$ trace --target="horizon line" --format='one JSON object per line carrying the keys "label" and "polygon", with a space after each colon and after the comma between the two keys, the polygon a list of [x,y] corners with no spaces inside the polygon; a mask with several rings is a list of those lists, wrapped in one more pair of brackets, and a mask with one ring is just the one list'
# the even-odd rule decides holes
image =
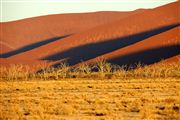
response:
{"label": "horizon line", "polygon": [[[165,1],[160,0],[155,2],[149,1],[141,1],[143,0],[137,1],[131,1],[130,3],[143,3],[138,6],[137,4],[136,6],[133,4],[126,4],[127,3],[129,3],[129,1],[130,0],[124,1],[84,1],[80,3],[76,2],[79,1],[79,2],[82,0],[76,0],[70,3],[70,0],[68,1],[60,1],[54,0],[48,1],[50,0],[44,1],[33,1],[27,0],[29,1],[23,1],[17,0],[13,1],[9,0],[10,1],[4,1],[2,0],[1,3],[1,10],[0,23],[10,22],[17,21],[25,19],[38,17],[51,15],[66,14],[74,14],[100,12],[128,12],[135,11],[139,9],[151,9],[155,8],[168,4],[175,2],[177,2],[177,0]],[[118,6],[114,3],[125,3],[125,4],[125,7],[120,5]],[[34,4],[32,3],[46,3],[44,4]],[[93,4],[95,3],[104,3],[106,4]],[[86,3],[93,3],[87,5]],[[105,3],[112,3],[111,5]],[[154,3],[152,4],[145,4],[147,3]],[[61,4],[55,4],[57,3],[63,3]],[[46,4],[48,3],[53,3],[51,4]],[[76,3],[77,4],[72,4],[72,3]],[[17,5],[15,4],[16,2],[17,4]],[[32,4],[27,4],[30,3]],[[155,4],[158,3],[160,4]],[[16,8],[17,6],[17,10]],[[71,10],[70,8],[71,6]]]}

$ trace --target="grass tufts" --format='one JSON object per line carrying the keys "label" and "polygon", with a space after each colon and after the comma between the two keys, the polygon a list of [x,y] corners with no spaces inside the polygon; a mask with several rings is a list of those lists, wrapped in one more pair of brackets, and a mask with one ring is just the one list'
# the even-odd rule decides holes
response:
{"label": "grass tufts", "polygon": [[106,62],[106,60],[98,60],[96,63],[92,64],[87,64],[82,62],[82,63],[75,67],[71,67],[65,62],[61,63],[59,66],[55,67],[47,67],[43,70],[40,72],[31,72],[29,66],[19,65],[10,65],[9,67],[5,67],[1,66],[0,69],[0,78],[3,80],[28,80],[32,79],[37,78],[44,80],[54,79],[55,80],[69,78],[79,78],[108,79],[115,79],[122,78],[120,79],[137,78],[163,78],[174,77],[179,78],[180,76],[180,61],[173,63],[166,64],[162,62],[158,63],[154,65],[147,66],[140,63],[137,63],[135,67],[127,67],[126,65],[122,66],[114,65],[110,63]]}

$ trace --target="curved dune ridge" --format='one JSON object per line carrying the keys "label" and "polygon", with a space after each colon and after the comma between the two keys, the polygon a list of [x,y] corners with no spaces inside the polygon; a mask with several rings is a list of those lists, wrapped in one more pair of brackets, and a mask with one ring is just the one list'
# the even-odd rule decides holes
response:
{"label": "curved dune ridge", "polygon": [[[9,45],[9,46],[13,46],[14,49],[20,48],[27,45],[40,42],[49,40],[50,41],[57,38],[57,39],[62,37],[68,35],[80,32],[94,27],[100,25],[107,23],[124,18],[132,14],[135,14],[144,10],[136,10],[138,11],[128,12],[99,12],[89,13],[69,14],[61,14],[44,16],[32,18],[25,19],[12,22],[8,22],[0,23],[1,24],[2,32],[0,38],[1,41]],[[7,52],[4,48],[3,51],[0,52],[3,53]]]}
{"label": "curved dune ridge", "polygon": [[9,52],[13,50],[14,48],[5,44],[0,42],[0,53],[1,55],[4,51]]}
{"label": "curved dune ridge", "polygon": [[119,65],[123,65],[125,63],[128,65],[134,65],[140,62],[147,64],[150,64],[161,61],[161,60],[165,59],[165,62],[177,62],[179,58],[178,55],[180,52],[180,34],[179,36],[180,27],[176,27],[172,29],[157,35],[151,37],[139,42],[117,50],[103,55],[90,60],[91,61],[86,61],[89,62],[95,61],[99,58],[103,58],[108,60],[109,62],[114,63]]}
{"label": "curved dune ridge", "polygon": [[[144,10],[140,12],[136,12],[136,14],[131,13],[120,13],[108,12],[110,13],[103,12],[91,14],[77,14],[62,15],[59,19],[58,21],[64,21],[64,24],[58,25],[57,26],[58,22],[53,23],[48,25],[50,29],[46,29],[47,26],[41,27],[48,21],[54,20],[53,16],[48,16],[22,20],[16,22],[30,25],[33,24],[33,20],[44,23],[33,27],[37,27],[37,31],[29,34],[30,36],[24,42],[21,38],[22,43],[18,45],[20,38],[16,37],[17,43],[13,43],[15,48],[28,44],[37,40],[36,38],[46,38],[54,36],[55,38],[49,42],[48,40],[43,43],[37,43],[41,45],[26,46],[23,48],[15,50],[4,55],[6,58],[6,63],[23,63],[28,64],[34,61],[47,61],[51,63],[51,65],[56,65],[60,64],[65,59],[70,65],[74,65],[78,64],[83,61],[90,63],[95,61],[99,58],[105,58],[110,62],[115,64],[122,65],[126,64],[131,65],[136,63],[141,62],[145,64],[152,64],[158,62],[162,59],[171,59],[168,61],[174,61],[174,57],[180,53],[179,49],[180,47],[179,27],[180,23],[178,10],[179,8],[179,1],[177,2],[171,3],[160,7],[149,10]],[[66,25],[70,23],[70,18],[76,19],[78,20],[67,27]],[[22,35],[25,39],[29,29],[33,31],[31,28],[27,28]],[[6,34],[7,41],[11,39],[12,36]],[[13,22],[11,23],[1,23],[9,25],[14,23]],[[103,21],[106,17],[111,19]],[[100,14],[101,18],[97,18],[98,14]],[[6,27],[10,31],[10,27]],[[97,23],[98,19],[101,21]],[[77,17],[76,15],[80,16],[82,17]],[[19,30],[23,32],[23,29]],[[91,17],[86,17],[90,15]],[[63,18],[62,16],[67,16]],[[97,17],[93,17],[93,15]],[[82,20],[78,18],[82,18]]]}

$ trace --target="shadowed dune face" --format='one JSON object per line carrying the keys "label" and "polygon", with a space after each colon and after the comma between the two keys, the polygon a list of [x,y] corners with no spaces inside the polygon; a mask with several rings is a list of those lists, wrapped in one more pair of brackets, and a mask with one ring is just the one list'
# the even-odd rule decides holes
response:
{"label": "shadowed dune face", "polygon": [[151,37],[131,45],[125,47],[97,57],[88,61],[87,62],[87,63],[91,62],[95,62],[98,58],[103,58],[108,60],[109,62],[120,65],[125,65],[132,66],[140,62],[143,64],[152,64],[159,61],[164,60],[166,61],[166,63],[172,62],[176,62],[179,60],[177,56],[180,54],[180,35],[178,34],[180,29],[180,27],[176,27],[172,29],[164,32],[163,33],[152,36]]}
{"label": "shadowed dune face", "polygon": [[68,35],[65,36],[57,37],[45,40],[43,40],[39,42],[28,45],[21,48],[14,50],[10,50],[12,51],[2,54],[0,54],[1,59],[2,58],[6,58],[20,53],[25,52],[30,50],[41,46],[47,44],[51,42],[53,42],[57,40],[59,40],[63,38],[70,36]]}
{"label": "shadowed dune face", "polygon": [[[40,42],[43,40],[51,39],[59,36],[63,36],[75,33],[82,31],[101,25],[124,18],[132,14],[134,14],[142,11],[135,11],[133,12],[102,12],[74,14],[68,14],[52,15],[33,18],[26,19],[17,21],[11,22],[0,23],[2,30],[2,35],[0,36],[0,40],[7,44],[11,46],[15,49],[19,49],[25,46],[35,43]],[[6,49],[5,52],[7,52]]]}
{"label": "shadowed dune face", "polygon": [[[58,25],[54,24],[57,28],[53,28],[53,30],[47,29],[43,29],[43,32],[39,34],[39,38],[47,32],[48,34],[53,33],[55,39],[50,41],[46,39],[49,42],[37,42],[37,45],[33,44],[29,44],[21,48],[8,53],[4,54],[8,61],[24,61],[32,61],[34,60],[56,62],[54,66],[57,66],[61,61],[66,60],[71,65],[75,65],[83,61],[88,62],[86,63],[93,62],[98,59],[97,58],[101,57],[108,60],[109,62],[121,65],[126,64],[130,65],[140,61],[146,64],[152,64],[159,61],[164,58],[164,59],[168,59],[179,54],[179,45],[180,41],[178,34],[180,24],[178,10],[179,6],[179,2],[175,2],[170,4],[156,8],[151,10],[147,10],[126,16],[115,19],[113,17],[107,22],[101,22],[97,24],[91,25],[88,27],[90,23],[86,25],[84,22],[80,21],[78,22],[83,22],[75,29],[73,28],[74,34],[64,38],[60,38],[56,37],[63,32],[58,31]],[[40,22],[43,18],[45,22],[47,20],[53,20],[52,16],[39,18]],[[76,23],[72,23],[68,29],[72,27]],[[84,14],[84,20],[87,20],[86,14]],[[94,17],[92,17],[96,19],[91,21],[92,23],[98,19]],[[144,54],[152,54],[156,53],[152,56]],[[106,14],[103,19],[108,16],[108,14]],[[32,19],[28,19],[23,21],[28,21]],[[66,31],[66,33],[72,33],[67,31]],[[35,39],[31,36],[32,40]],[[54,30],[57,32],[51,32]],[[145,57],[143,60],[143,55]],[[127,60],[134,59],[130,61]],[[80,16],[83,14],[79,14]],[[83,30],[81,27],[83,26]],[[151,59],[151,57],[155,57]],[[30,24],[31,22],[27,23]],[[165,54],[168,53],[168,55]],[[65,15],[69,19],[69,18]]]}
{"label": "shadowed dune face", "polygon": [[173,25],[174,24],[178,24],[179,22],[178,16],[175,11],[179,10],[178,9],[178,3],[176,2],[161,7],[150,10],[135,14],[123,19],[110,23],[90,29],[70,36],[61,40],[56,41],[32,50],[28,51],[27,52],[10,57],[10,59],[20,59],[24,60],[29,59],[41,59],[47,56],[53,55],[53,54],[62,52],[72,48],[89,44],[91,44],[108,40],[125,37],[126,36],[130,36],[136,34],[141,33],[155,29],[160,28],[163,26]]}
{"label": "shadowed dune face", "polygon": [[177,55],[172,57],[164,60],[164,61],[159,62],[165,64],[172,63],[176,63],[180,61],[180,54]]}
{"label": "shadowed dune face", "polygon": [[150,49],[137,52],[128,54],[127,55],[121,56],[108,60],[108,62],[122,66],[122,65],[126,65],[124,64],[125,62],[127,66],[136,67],[139,62],[145,65],[147,65],[155,63],[160,61],[164,59],[168,59],[169,58],[177,55],[180,54],[180,45],[173,45],[171,46],[167,46],[156,48],[154,48]]}
{"label": "shadowed dune face", "polygon": [[[70,49],[69,50],[54,54],[47,57],[43,58],[43,60],[58,61],[63,59],[67,59],[67,61],[70,65],[74,65],[79,63],[80,62],[88,60],[102,55],[116,50],[124,47],[129,46],[136,43],[148,38],[155,35],[159,34],[175,27],[179,26],[180,24],[173,24],[175,25],[171,25],[160,28],[145,32],[129,36],[115,39],[109,40],[107,40],[103,42],[94,43],[85,45],[84,46],[80,46]],[[124,60],[123,64],[126,63]],[[152,58],[152,62],[154,61]],[[161,58],[161,56],[158,57]],[[139,61],[141,61],[140,58]],[[178,50],[177,48],[176,50]]]}

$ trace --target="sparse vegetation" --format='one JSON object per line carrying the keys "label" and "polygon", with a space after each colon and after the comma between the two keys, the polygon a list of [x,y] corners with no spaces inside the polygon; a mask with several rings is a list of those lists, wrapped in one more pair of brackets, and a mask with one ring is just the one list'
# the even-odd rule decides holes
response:
{"label": "sparse vegetation", "polygon": [[170,120],[177,120],[180,118],[179,114],[180,112],[179,108],[180,108],[179,92],[180,80],[176,78],[170,78],[129,79],[125,80],[119,79],[105,80],[99,79],[94,80],[92,79],[62,79],[57,80],[47,80],[47,81],[36,79],[29,81],[0,81],[0,120],[12,119],[13,120],[21,120],[25,119],[30,120],[34,119],[39,120],[41,119],[46,120],[52,119],[55,120],[98,120],[102,119],[107,120],[124,120],[129,119],[146,120],[154,120],[158,119],[163,120],[165,119]]}
{"label": "sparse vegetation", "polygon": [[106,79],[119,78],[123,79],[136,78],[163,78],[174,77],[179,78],[180,76],[180,61],[176,63],[167,64],[161,63],[159,63],[155,65],[149,66],[145,66],[139,63],[135,66],[133,67],[121,66],[113,65],[109,63],[108,63],[104,60],[99,60],[97,63],[93,64],[89,64],[83,63],[76,67],[71,67],[66,63],[62,63],[58,66],[56,68],[52,67],[42,67],[46,69],[36,72],[32,72],[28,66],[18,65],[12,65],[8,68],[4,67],[0,67],[0,75],[1,79],[6,80],[28,80],[32,79],[55,80],[62,78],[85,78],[102,79]]}
{"label": "sparse vegetation", "polygon": [[13,119],[37,119],[50,120],[48,119],[73,120],[98,120],[102,119],[107,120],[111,120],[140,119],[154,120],[157,119],[170,119],[177,120],[180,118],[179,114],[180,110],[179,90],[180,82],[180,62],[169,64],[160,63],[150,66],[144,66],[140,63],[135,66],[135,68],[124,66],[119,66],[108,63],[104,60],[101,60],[94,64],[89,64],[83,63],[77,66],[70,67],[67,63],[61,63],[57,68],[43,66],[43,70],[36,72],[32,72],[29,67],[21,65],[12,65],[9,67],[1,67],[0,77],[1,75],[0,86],[0,120]]}

